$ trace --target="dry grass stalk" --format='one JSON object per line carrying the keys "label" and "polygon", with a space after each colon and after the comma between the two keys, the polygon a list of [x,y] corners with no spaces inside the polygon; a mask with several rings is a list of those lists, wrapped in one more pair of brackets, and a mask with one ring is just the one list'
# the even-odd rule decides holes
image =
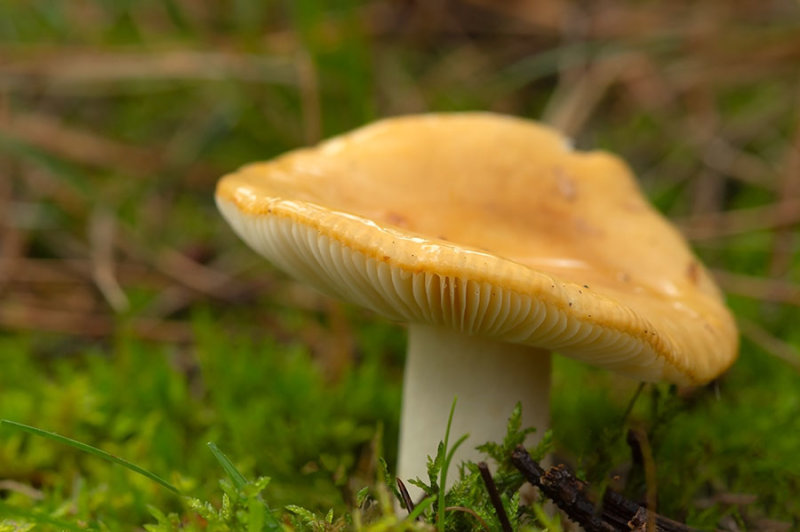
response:
{"label": "dry grass stalk", "polygon": [[[116,333],[119,326],[107,314],[85,313],[77,312],[73,309],[67,310],[49,308],[35,305],[19,305],[1,304],[0,309],[0,328],[18,330],[39,331],[66,334],[83,337],[98,338],[108,337]],[[191,325],[184,322],[161,320],[143,317],[133,319],[126,323],[125,327],[131,330],[136,337],[146,340],[174,343],[182,343],[190,341],[193,337]]]}
{"label": "dry grass stalk", "polygon": [[305,50],[299,50],[296,55],[295,64],[297,75],[304,129],[305,144],[312,145],[318,143],[322,135],[322,117],[320,92],[317,67],[311,55]]}
{"label": "dry grass stalk", "polygon": [[716,172],[750,185],[756,186],[770,190],[776,189],[776,184],[774,179],[775,171],[771,165],[760,157],[749,153],[731,144],[725,139],[717,135],[708,145],[703,154],[703,163]]}
{"label": "dry grass stalk", "polygon": [[232,292],[245,289],[242,285],[231,276],[226,273],[205,265],[198,263],[173,249],[165,248],[157,254],[154,264],[159,271],[181,284],[194,290],[216,298],[225,299],[229,298]]}
{"label": "dry grass stalk", "polygon": [[783,280],[752,276],[730,272],[719,269],[714,269],[713,274],[723,289],[727,292],[769,302],[790,304],[800,307],[800,285]]}
{"label": "dry grass stalk", "polygon": [[34,500],[42,500],[46,497],[43,492],[27,484],[14,480],[8,479],[0,480],[0,491],[6,491],[18,493]]}
{"label": "dry grass stalk", "polygon": [[90,254],[92,266],[92,277],[99,290],[113,310],[118,313],[126,311],[130,305],[128,298],[118,282],[115,274],[114,255],[114,239],[116,220],[106,208],[95,208],[90,216],[89,227]]}
{"label": "dry grass stalk", "polygon": [[123,224],[118,224],[123,237],[116,241],[117,248],[133,260],[149,264],[157,271],[179,285],[218,299],[227,300],[247,291],[250,287],[234,278],[231,274],[197,262],[176,250],[164,246],[160,251],[156,252],[147,245],[133,228]]}
{"label": "dry grass stalk", "polygon": [[137,52],[112,50],[52,48],[35,48],[17,49],[6,47],[0,49],[0,56],[15,58],[5,61],[0,68],[0,88],[19,90],[33,83],[56,86],[155,80],[236,80],[293,86],[297,83],[291,59],[284,56],[271,57],[251,54],[187,50],[160,50],[149,52]]}
{"label": "dry grass stalk", "polygon": [[577,80],[568,80],[564,75],[543,114],[543,121],[552,125],[571,138],[577,137],[581,130],[612,84],[618,80],[629,69],[636,66],[635,56],[624,54],[599,60],[577,76]]}
{"label": "dry grass stalk", "polygon": [[775,203],[762,206],[720,212],[696,214],[687,218],[675,220],[682,232],[688,238],[695,241],[740,235],[745,233],[766,230],[772,230],[779,227],[800,223],[800,198],[791,198],[782,203]]}
{"label": "dry grass stalk", "polygon": [[0,133],[34,146],[61,157],[92,166],[112,168],[119,168],[127,173],[140,174],[151,174],[164,164],[158,150],[138,147],[112,140],[105,136],[70,126],[51,116],[41,113],[27,112],[23,114],[8,115],[5,119],[0,119]]}
{"label": "dry grass stalk", "polygon": [[[64,284],[87,283],[92,281],[92,262],[87,259],[78,258],[66,259],[45,259],[25,257],[21,257],[18,262],[18,266],[9,277],[9,281],[19,286],[26,284]],[[123,283],[134,283],[160,287],[165,284],[164,278],[156,274],[148,267],[140,264],[128,261],[119,261],[114,264],[117,278]]]}
{"label": "dry grass stalk", "polygon": [[745,318],[739,317],[737,320],[742,335],[757,345],[767,353],[787,363],[800,372],[800,353],[795,346],[779,338],[757,323]]}
{"label": "dry grass stalk", "polygon": [[14,222],[12,218],[12,193],[10,180],[0,179],[0,295],[9,285],[14,272],[18,267],[19,261],[24,254],[25,238],[21,231]]}
{"label": "dry grass stalk", "polygon": [[[789,144],[784,160],[784,170],[781,175],[780,196],[777,207],[778,215],[783,218],[789,218],[797,214],[796,205],[800,200],[800,121],[797,121],[794,140]],[[797,235],[794,228],[784,225],[776,228],[771,253],[769,271],[771,277],[782,277],[788,273],[791,267]]]}
{"label": "dry grass stalk", "polygon": [[639,457],[641,461],[641,465],[644,471],[646,488],[645,499],[647,503],[646,507],[648,511],[642,515],[643,529],[647,532],[654,532],[656,529],[656,516],[658,497],[656,469],[656,464],[648,436],[646,431],[640,428],[631,428],[629,432],[629,443],[632,447],[635,445],[634,455]]}
{"label": "dry grass stalk", "polygon": [[[56,156],[92,167],[112,169],[120,173],[147,178],[152,178],[170,170],[171,165],[170,156],[165,146],[139,146],[121,142],[91,131],[66,124],[57,118],[43,113],[27,112],[23,114],[0,116],[0,134],[30,145]],[[188,163],[182,170],[187,184],[208,183],[211,178],[215,178],[221,173],[203,161]],[[68,207],[75,202],[76,196],[59,183],[57,179],[48,179],[58,190],[64,205]],[[26,177],[41,180],[43,177],[41,169],[26,172]]]}

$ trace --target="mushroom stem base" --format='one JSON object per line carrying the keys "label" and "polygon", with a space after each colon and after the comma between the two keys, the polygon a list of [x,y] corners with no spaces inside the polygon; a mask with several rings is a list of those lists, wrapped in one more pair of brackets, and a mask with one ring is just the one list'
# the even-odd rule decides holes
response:
{"label": "mushroom stem base", "polygon": [[[404,481],[418,477],[427,482],[427,455],[434,456],[439,442],[444,439],[450,408],[455,396],[457,400],[449,441],[454,442],[465,433],[470,435],[455,454],[453,466],[465,460],[479,461],[485,457],[474,448],[488,441],[501,442],[506,432],[508,419],[517,401],[522,404],[522,427],[536,426],[537,431],[529,436],[525,443],[532,446],[549,426],[550,355],[548,351],[475,337],[431,326],[411,324],[409,328],[408,350],[405,370],[399,450],[398,476]],[[416,499],[421,493],[418,489],[410,494]],[[451,470],[450,479],[457,476]]]}

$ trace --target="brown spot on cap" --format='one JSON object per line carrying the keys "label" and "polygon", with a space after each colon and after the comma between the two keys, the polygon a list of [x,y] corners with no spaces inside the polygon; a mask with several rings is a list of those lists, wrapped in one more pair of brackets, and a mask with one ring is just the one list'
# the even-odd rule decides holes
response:
{"label": "brown spot on cap", "polygon": [[385,216],[385,220],[389,223],[396,226],[405,228],[409,226],[409,222],[406,216],[394,211],[387,211]]}
{"label": "brown spot on cap", "polygon": [[699,283],[700,277],[700,265],[695,261],[691,261],[687,267],[686,273],[687,277],[691,283],[691,284],[696,285]]}

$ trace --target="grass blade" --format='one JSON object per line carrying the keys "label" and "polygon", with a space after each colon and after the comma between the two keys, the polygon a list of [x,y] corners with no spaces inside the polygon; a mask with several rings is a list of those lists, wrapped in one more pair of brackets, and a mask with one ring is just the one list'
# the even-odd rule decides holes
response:
{"label": "grass blade", "polygon": [[238,470],[231,461],[218,447],[214,442],[208,442],[207,445],[214,456],[230,478],[237,490],[241,490],[247,483],[246,478]]}
{"label": "grass blade", "polygon": [[414,522],[426,509],[432,505],[436,498],[432,497],[428,497],[423,500],[414,507],[414,510],[409,513],[405,520],[405,521],[410,522]]}
{"label": "grass blade", "polygon": [[[246,478],[235,466],[232,462],[218,447],[214,442],[208,442],[207,445],[212,453],[231,480],[234,486],[238,490],[242,490],[248,483]],[[266,529],[271,530],[279,530],[281,526],[269,507],[259,495],[258,500],[262,504],[265,511],[264,516]],[[250,511],[253,512],[253,507]]]}
{"label": "grass blade", "polygon": [[65,444],[113,463],[120,465],[153,481],[173,492],[180,495],[181,493],[177,488],[159,476],[136,465],[126,460],[113,455],[107,452],[92,446],[58,434],[31,426],[5,419],[0,419],[0,424],[38,436],[50,439],[59,443]]}
{"label": "grass blade", "polygon": [[449,440],[452,422],[457,401],[457,397],[455,397],[451,406],[444,439],[444,456],[440,471],[440,476],[437,513],[437,531],[444,532],[445,525],[444,521],[447,472],[455,452],[460,445],[468,438],[468,434],[462,435],[450,449],[449,446]]}

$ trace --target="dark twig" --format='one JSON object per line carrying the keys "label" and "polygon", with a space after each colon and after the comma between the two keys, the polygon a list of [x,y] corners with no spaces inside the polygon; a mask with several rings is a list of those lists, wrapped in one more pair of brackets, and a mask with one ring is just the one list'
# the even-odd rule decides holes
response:
{"label": "dark twig", "polygon": [[482,461],[477,466],[487,490],[488,494],[497,514],[503,531],[506,532],[512,532],[513,530],[502,503],[499,493],[486,463]]}
{"label": "dark twig", "polygon": [[512,453],[511,460],[514,465],[531,484],[540,488],[544,494],[555,502],[569,517],[580,525],[588,532],[615,532],[615,528],[596,515],[594,504],[590,501],[585,493],[586,485],[564,481],[559,478],[566,470],[555,468],[545,471],[538,463],[534,461],[522,446],[518,446]]}
{"label": "dark twig", "polygon": [[[545,471],[538,463],[534,461],[523,447],[519,445],[512,454],[511,461],[529,482],[538,487],[564,511],[570,519],[576,522],[589,532],[609,532],[629,530],[642,530],[642,524],[646,525],[650,511],[636,503],[609,489],[605,491],[600,509],[598,513],[594,504],[588,497],[588,484],[578,479],[562,465],[556,466]],[[655,513],[655,530],[659,532],[690,532],[692,528]]]}
{"label": "dark twig", "polygon": [[415,506],[404,484],[400,478],[396,478],[396,482],[402,499],[405,507],[410,514],[414,510]]}

